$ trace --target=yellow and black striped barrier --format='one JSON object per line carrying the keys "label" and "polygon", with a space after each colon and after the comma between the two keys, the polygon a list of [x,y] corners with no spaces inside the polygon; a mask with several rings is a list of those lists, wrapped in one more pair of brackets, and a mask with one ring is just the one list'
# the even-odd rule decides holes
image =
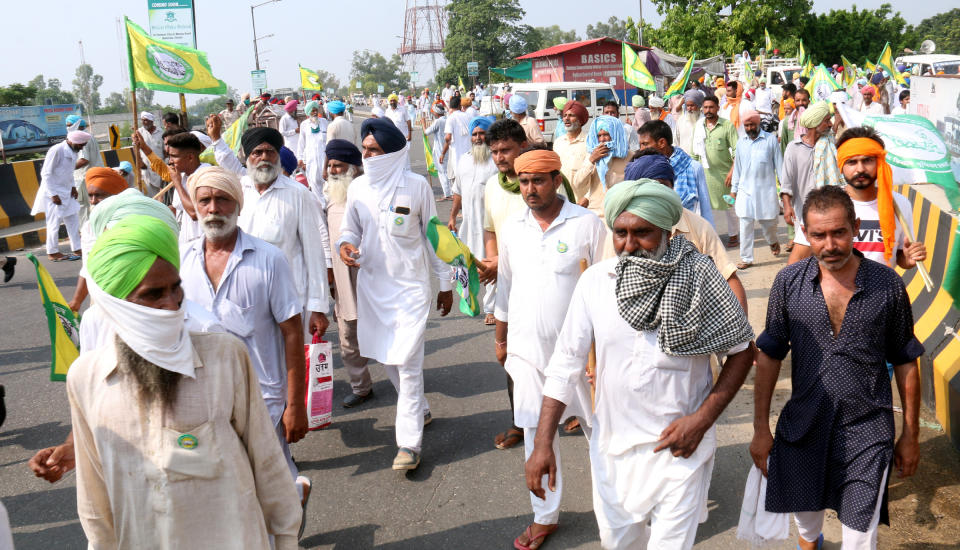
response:
{"label": "yellow and black striped barrier", "polygon": [[960,448],[960,334],[960,310],[952,306],[953,300],[942,287],[959,221],[941,209],[911,186],[901,186],[896,190],[907,197],[913,206],[913,226],[915,238],[926,245],[928,257],[924,262],[935,284],[934,292],[927,292],[916,268],[905,272],[899,268],[911,300],[914,317],[915,335],[924,346],[925,352],[920,361],[922,396],[923,403],[933,411],[958,451]]}

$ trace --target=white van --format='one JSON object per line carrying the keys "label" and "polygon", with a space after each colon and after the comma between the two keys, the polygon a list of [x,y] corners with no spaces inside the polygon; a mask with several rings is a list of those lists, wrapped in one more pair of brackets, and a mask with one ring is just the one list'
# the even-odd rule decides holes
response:
{"label": "white van", "polygon": [[[512,84],[510,93],[519,95],[525,98],[528,104],[528,116],[532,117],[537,121],[546,141],[552,143],[554,130],[559,119],[559,114],[553,104],[554,98],[565,97],[571,100],[576,100],[586,107],[591,118],[602,115],[603,105],[612,100],[622,103],[609,83],[585,82],[528,82]],[[621,116],[626,114],[626,108],[621,103],[620,110]]]}

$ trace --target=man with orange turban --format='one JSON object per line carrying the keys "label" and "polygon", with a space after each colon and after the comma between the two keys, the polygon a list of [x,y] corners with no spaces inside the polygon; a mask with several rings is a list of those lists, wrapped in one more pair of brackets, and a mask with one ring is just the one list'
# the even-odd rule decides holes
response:
{"label": "man with orange turban", "polygon": [[[600,217],[559,195],[563,181],[560,156],[550,150],[531,150],[515,158],[514,167],[519,179],[519,190],[527,207],[507,218],[501,231],[511,237],[499,242],[498,283],[495,312],[496,322],[495,352],[498,359],[512,378],[514,386],[514,424],[524,430],[525,458],[529,458],[534,449],[545,381],[544,370],[552,353],[579,276],[581,261],[593,264],[601,259],[606,232]],[[557,455],[555,490],[546,491],[543,498],[530,494],[535,519],[514,542],[515,548],[538,548],[548,536],[557,529],[563,485],[557,439],[553,437],[553,453]],[[567,416],[578,416],[586,430],[591,411],[588,387],[584,375],[576,386],[578,399],[571,403]]]}
{"label": "man with orange turban", "polygon": [[[901,213],[906,224],[913,227],[912,206],[904,195],[892,191],[892,170],[885,159],[886,155],[883,140],[872,127],[861,126],[845,130],[837,140],[838,164],[846,183],[845,190],[853,201],[856,215],[860,222],[859,231],[855,233],[853,246],[862,253],[865,258],[894,267],[909,269],[926,259],[927,252],[924,243],[910,241],[894,211],[894,201]],[[797,232],[795,246],[790,258],[790,264],[812,255],[806,232]]]}

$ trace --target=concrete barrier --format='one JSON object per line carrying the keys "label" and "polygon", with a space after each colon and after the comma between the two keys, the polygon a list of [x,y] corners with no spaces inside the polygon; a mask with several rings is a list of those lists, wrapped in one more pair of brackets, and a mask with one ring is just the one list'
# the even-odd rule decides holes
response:
{"label": "concrete barrier", "polygon": [[958,219],[949,213],[949,209],[941,190],[929,184],[907,186],[899,186],[898,191],[909,199],[913,206],[914,235],[918,241],[925,243],[928,253],[925,264],[935,284],[933,292],[927,292],[916,268],[905,272],[899,268],[912,303],[916,336],[924,346],[925,352],[919,362],[923,403],[932,410],[950,438],[955,448],[960,452],[960,335],[960,310],[953,306],[953,300],[942,287],[943,280],[957,233]]}

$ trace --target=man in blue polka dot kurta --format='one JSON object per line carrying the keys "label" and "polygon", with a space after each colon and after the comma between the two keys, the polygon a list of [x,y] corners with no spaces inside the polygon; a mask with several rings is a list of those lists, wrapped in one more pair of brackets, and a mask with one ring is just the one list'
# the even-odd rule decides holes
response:
{"label": "man in blue polka dot kurta", "polygon": [[[800,536],[797,546],[804,550],[820,549],[823,539],[821,532],[825,508],[835,509],[842,524],[843,549],[876,549],[878,522],[888,523],[886,505],[887,478],[892,463],[901,478],[914,474],[919,458],[918,444],[920,389],[916,359],[924,352],[915,336],[909,299],[901,278],[889,267],[865,258],[852,245],[859,226],[852,201],[840,187],[828,186],[809,192],[804,205],[803,223],[814,256],[786,267],[777,275],[769,298],[765,332],[756,340],[759,349],[755,387],[755,433],[750,449],[755,465],[768,475],[766,510],[773,513],[794,513]],[[769,428],[770,403],[783,359],[792,348],[792,395],[781,411],[774,439]],[[893,364],[904,415],[902,435],[896,442],[891,389],[886,362]]]}

